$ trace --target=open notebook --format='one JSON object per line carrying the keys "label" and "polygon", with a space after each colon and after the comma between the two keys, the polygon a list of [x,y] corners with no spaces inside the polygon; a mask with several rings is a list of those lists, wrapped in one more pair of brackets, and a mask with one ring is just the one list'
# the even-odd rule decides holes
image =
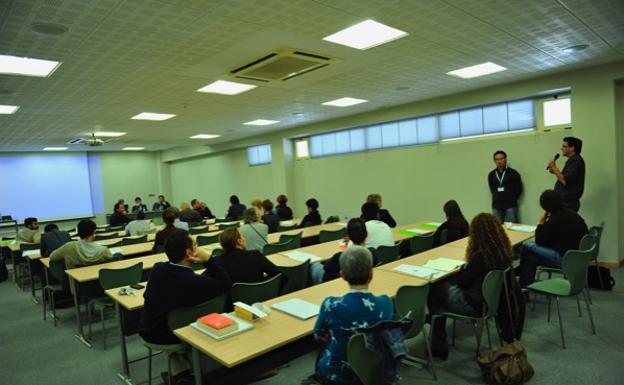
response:
{"label": "open notebook", "polygon": [[293,316],[305,320],[317,316],[320,310],[320,306],[297,298],[294,298],[289,300],[277,303],[271,305],[272,308]]}
{"label": "open notebook", "polygon": [[287,256],[292,259],[302,262],[308,261],[309,259],[311,263],[321,260],[318,256],[311,254],[298,251],[294,250],[290,250],[292,251],[287,251],[282,253],[282,254]]}

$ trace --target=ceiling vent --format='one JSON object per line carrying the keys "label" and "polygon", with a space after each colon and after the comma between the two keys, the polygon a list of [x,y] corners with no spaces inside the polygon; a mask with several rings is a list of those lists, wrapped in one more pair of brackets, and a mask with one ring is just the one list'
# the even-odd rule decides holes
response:
{"label": "ceiling vent", "polygon": [[230,75],[238,79],[250,80],[262,82],[266,83],[286,81],[312,72],[336,63],[341,60],[324,55],[290,48],[283,48],[278,50],[252,62],[230,71]]}
{"label": "ceiling vent", "polygon": [[92,133],[91,136],[85,137],[81,137],[73,139],[67,142],[67,144],[74,145],[85,145],[91,147],[97,147],[111,141],[114,138],[106,139],[107,140],[100,138],[96,137],[95,133]]}

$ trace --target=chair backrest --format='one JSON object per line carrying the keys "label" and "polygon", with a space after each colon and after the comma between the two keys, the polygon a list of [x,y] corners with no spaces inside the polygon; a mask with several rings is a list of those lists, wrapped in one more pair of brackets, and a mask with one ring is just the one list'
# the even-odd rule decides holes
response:
{"label": "chair backrest", "polygon": [[49,268],[49,277],[55,281],[63,287],[63,291],[69,292],[70,289],[68,277],[65,273],[66,267],[64,260],[58,260],[56,261],[51,261]]}
{"label": "chair backrest", "polygon": [[400,245],[395,245],[393,246],[379,246],[376,250],[377,256],[379,260],[380,265],[395,261],[399,259],[400,255]]}
{"label": "chair backrest", "polygon": [[447,243],[448,241],[448,231],[449,230],[445,229],[440,232],[440,245],[443,245]]}
{"label": "chair backrest", "polygon": [[341,239],[345,236],[346,232],[346,229],[339,229],[334,231],[330,230],[321,230],[319,233],[319,243],[323,243]]}
{"label": "chair backrest", "polygon": [[324,223],[326,224],[333,223],[341,221],[340,220],[338,216],[329,216]]}
{"label": "chair backrest", "polygon": [[105,245],[109,248],[111,248],[124,246],[124,244],[123,239],[116,242],[107,244]]}
{"label": "chair backrest", "polygon": [[403,286],[398,289],[395,299],[395,305],[398,317],[403,318],[409,313],[413,322],[410,330],[406,333],[405,338],[411,338],[416,336],[421,332],[425,322],[427,300],[430,286],[428,282],[427,284],[418,286]]}
{"label": "chair backrest", "polygon": [[136,244],[143,243],[147,242],[147,235],[143,235],[143,236],[136,237],[122,238],[122,245],[131,245]]}
{"label": "chair backrest", "polygon": [[233,303],[239,301],[243,302],[250,305],[257,302],[262,302],[276,297],[279,295],[282,279],[282,273],[280,273],[264,281],[256,283],[241,283],[243,282],[234,283],[231,288],[231,298]]}
{"label": "chair backrest", "polygon": [[203,246],[219,242],[219,238],[220,234],[217,234],[208,236],[199,235],[196,237],[196,241],[198,246]]}
{"label": "chair backrest", "polygon": [[234,227],[237,228],[240,226],[240,222],[235,222],[237,223],[219,224],[217,225],[219,230],[225,230],[225,229]]}
{"label": "chair backrest", "polygon": [[291,239],[291,240],[284,242],[270,244],[266,244],[263,248],[263,249],[262,253],[265,255],[269,255],[278,253],[296,248],[296,241],[295,239]]}
{"label": "chair backrest", "polygon": [[290,226],[285,226],[279,225],[278,228],[278,232],[286,231],[296,229],[298,225],[294,224]]}
{"label": "chair backrest", "polygon": [[487,312],[483,315],[487,318],[495,316],[498,310],[499,302],[502,289],[503,275],[505,272],[502,270],[490,270],[485,277],[482,284],[482,293],[486,307]]}
{"label": "chair backrest", "polygon": [[222,254],[223,250],[224,249],[218,248],[216,248],[212,250],[211,257],[220,256]]}
{"label": "chair backrest", "polygon": [[125,228],[125,226],[124,225],[120,225],[118,226],[110,226],[107,228],[107,232],[120,231],[124,230]]}
{"label": "chair backrest", "polygon": [[100,284],[104,290],[135,284],[140,282],[143,271],[143,263],[141,262],[123,269],[109,269],[103,268],[99,270],[98,276]]}
{"label": "chair backrest", "polygon": [[170,311],[167,315],[167,321],[168,327],[171,331],[190,324],[202,316],[213,313],[221,313],[225,311],[226,301],[226,294],[221,294],[213,299],[192,307],[180,308]]}
{"label": "chair backrest", "polygon": [[215,224],[226,222],[229,222],[230,220],[226,218],[215,218]]}
{"label": "chair backrest", "polygon": [[599,240],[598,236],[590,234],[586,234],[581,240],[579,243],[578,250],[584,251],[589,249],[593,247],[595,244],[597,249],[598,241]]}
{"label": "chair backrest", "polygon": [[433,234],[428,235],[420,236],[415,236],[410,239],[410,249],[413,254],[417,254],[428,250],[432,248],[434,239]]}
{"label": "chair backrest", "polygon": [[163,244],[159,244],[155,246],[154,251],[156,253],[164,253],[165,251],[165,245]]}
{"label": "chair backrest", "polygon": [[562,267],[564,274],[570,285],[570,291],[569,295],[576,295],[584,289],[587,283],[587,266],[595,252],[596,245],[591,246],[593,247],[583,251],[579,250],[570,250],[565,253],[562,259]]}
{"label": "chair backrest", "polygon": [[207,232],[208,232],[209,225],[205,225],[207,226],[201,226],[189,228],[189,234],[193,235],[200,234]]}
{"label": "chair backrest", "polygon": [[280,272],[284,275],[285,281],[286,281],[281,290],[280,295],[286,294],[303,289],[303,288],[307,287],[309,275],[310,265],[310,260],[306,260],[305,262],[296,266],[284,267],[279,267]]}
{"label": "chair backrest", "polygon": [[293,248],[300,248],[301,246],[301,241],[303,232],[298,232],[300,233],[292,234],[284,234],[280,235],[279,239],[279,243],[287,242],[291,240],[294,240]]}
{"label": "chair backrest", "polygon": [[347,348],[347,359],[349,364],[354,372],[361,381],[363,385],[377,385],[386,383],[383,365],[383,358],[381,354],[367,349],[364,335],[360,333],[355,333],[349,340]]}
{"label": "chair backrest", "polygon": [[41,249],[40,248],[40,244],[38,243],[21,243],[19,244],[20,248],[20,251],[35,250]]}
{"label": "chair backrest", "polygon": [[595,254],[596,257],[593,259],[597,259],[599,255],[600,247],[601,240],[604,228],[604,222],[602,222],[601,225],[597,226],[593,226],[589,228],[589,232],[588,233],[597,237],[596,247]]}
{"label": "chair backrest", "polygon": [[[94,240],[96,241],[103,240],[118,238],[119,236],[119,234],[114,232],[113,233],[105,235],[99,234],[95,234]],[[110,229],[109,231],[111,231]]]}

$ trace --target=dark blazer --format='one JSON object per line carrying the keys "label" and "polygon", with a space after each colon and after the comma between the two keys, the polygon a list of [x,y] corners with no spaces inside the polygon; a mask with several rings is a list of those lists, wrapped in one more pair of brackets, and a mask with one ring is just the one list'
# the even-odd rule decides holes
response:
{"label": "dark blazer", "polygon": [[322,220],[319,212],[317,211],[313,211],[309,213],[302,219],[300,226],[299,224],[299,228],[302,228],[322,224]]}
{"label": "dark blazer", "polygon": [[204,208],[197,210],[203,218],[208,218],[210,219],[215,218],[211,211],[208,207],[204,207]]}
{"label": "dark blazer", "polygon": [[189,208],[181,211],[180,210],[179,217],[180,221],[189,222],[201,222],[203,219],[202,215],[196,210]]}
{"label": "dark blazer", "polygon": [[117,226],[124,225],[130,222],[131,221],[129,217],[127,215],[119,213],[120,212],[115,211],[109,218],[109,222],[110,226]]}
{"label": "dark blazer", "polygon": [[138,212],[146,212],[148,211],[147,206],[146,204],[142,204],[138,205],[135,205],[132,207],[132,211],[133,213]]}
{"label": "dark blazer", "polygon": [[171,226],[167,225],[166,227],[156,233],[154,243],[152,250],[153,253],[156,253],[156,250],[159,245],[163,245],[164,246],[168,237],[178,232],[182,231],[184,231],[172,225]]}
{"label": "dark blazer", "polygon": [[227,213],[226,214],[226,218],[231,219],[237,220],[241,218],[242,218],[243,214],[247,207],[243,204],[232,204],[228,209]]}
{"label": "dark blazer", "polygon": [[441,233],[443,230],[447,230],[447,242],[452,242],[465,237],[468,236],[468,232],[469,226],[467,222],[459,220],[453,221],[446,221],[441,225],[438,228],[434,234],[433,247],[441,246]]}
{"label": "dark blazer", "polygon": [[285,205],[280,205],[278,204],[275,209],[276,213],[280,220],[289,220],[293,219],[293,212],[291,208]]}
{"label": "dark blazer", "polygon": [[175,344],[181,342],[169,329],[167,323],[167,313],[178,308],[191,307],[207,301],[227,291],[230,285],[230,280],[226,271],[212,257],[205,265],[206,271],[200,275],[196,274],[190,268],[168,262],[161,262],[154,265],[144,294],[145,302],[139,325],[139,333],[145,341],[156,344]]}
{"label": "dark blazer", "polygon": [[278,216],[271,212],[267,212],[269,213],[265,213],[262,217],[262,221],[268,226],[268,232],[270,233],[277,232],[278,230],[280,220]]}
{"label": "dark blazer", "polygon": [[66,243],[71,241],[71,237],[68,232],[59,230],[52,230],[41,235],[40,244],[40,252],[43,257],[47,257],[55,250]]}
{"label": "dark blazer", "polygon": [[280,272],[278,267],[276,266],[257,250],[244,250],[234,249],[236,250],[225,252],[217,257],[218,262],[223,266],[230,276],[232,283],[242,282],[253,283],[259,282],[265,280],[264,273],[270,276],[276,275]]}
{"label": "dark blazer", "polygon": [[384,222],[385,223],[390,227],[392,228],[396,227],[396,222],[392,216],[390,214],[388,210],[384,209],[380,209],[379,212],[380,221]]}
{"label": "dark blazer", "polygon": [[556,213],[552,213],[548,220],[543,224],[537,226],[535,233],[535,241],[537,245],[549,248],[555,250],[562,256],[569,250],[578,248],[580,241],[584,235],[588,234],[588,228],[583,218],[575,212],[567,209],[564,209]]}
{"label": "dark blazer", "polygon": [[[489,188],[492,194],[492,207],[496,209],[503,210],[513,207],[517,207],[517,201],[522,193],[523,189],[523,186],[520,174],[515,169],[508,167],[504,170],[504,175],[498,175],[498,169],[491,170],[488,176],[488,182]],[[503,187],[504,191],[499,192],[498,187]],[[498,179],[498,177],[502,177],[502,184]]]}
{"label": "dark blazer", "polygon": [[[338,252],[333,255],[330,259],[323,263],[324,270],[323,283],[340,277],[340,266],[339,259],[342,252]],[[371,253],[373,257],[373,266],[377,265],[379,261],[376,249],[372,248],[367,248]]]}

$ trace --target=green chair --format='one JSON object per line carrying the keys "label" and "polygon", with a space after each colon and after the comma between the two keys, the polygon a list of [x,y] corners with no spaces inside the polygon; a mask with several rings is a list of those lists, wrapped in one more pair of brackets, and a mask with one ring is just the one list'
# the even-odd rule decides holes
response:
{"label": "green chair", "polygon": [[270,255],[275,254],[294,249],[296,248],[296,239],[291,239],[291,240],[284,242],[270,244],[266,244],[263,248],[262,253],[265,255]]}
{"label": "green chair", "polygon": [[431,235],[415,236],[410,239],[410,248],[412,255],[420,253],[428,250],[433,247],[433,234],[429,234]]}
{"label": "green chair", "polygon": [[345,236],[346,232],[345,228],[333,231],[327,230],[321,230],[319,233],[319,243],[323,243],[341,239]]}
{"label": "green chair", "polygon": [[116,242],[105,245],[109,248],[121,247],[125,245],[124,244],[123,239]]}
{"label": "green chair", "polygon": [[211,258],[212,257],[220,256],[222,254],[223,250],[224,249],[219,248],[215,248],[215,250],[214,248],[211,254]]}
{"label": "green chair", "polygon": [[447,317],[453,319],[453,346],[455,342],[455,324],[457,320],[470,322],[473,326],[475,333],[477,344],[477,348],[476,352],[478,357],[480,354],[481,341],[484,327],[487,332],[488,342],[491,349],[491,340],[488,323],[489,319],[495,317],[497,313],[502,287],[503,275],[506,271],[498,270],[493,270],[488,272],[482,284],[482,293],[484,300],[483,312],[481,317],[473,317],[450,312],[443,312],[432,315],[432,324],[434,324],[436,318],[443,317]]}
{"label": "green chair", "polygon": [[[99,282],[103,290],[112,289],[139,283],[143,272],[143,263],[141,262],[123,269],[108,269],[104,268],[100,269],[98,274]],[[88,301],[87,305],[88,325],[88,339],[91,340],[92,330],[91,316],[93,311],[99,311],[104,349],[106,349],[105,317],[104,310],[114,308],[114,302],[109,296],[104,297],[94,298]]]}
{"label": "green chair", "polygon": [[379,265],[381,265],[398,260],[400,256],[400,252],[399,245],[395,245],[393,246],[380,246],[376,249],[377,255],[379,261]]}
{"label": "green chair", "polygon": [[550,322],[550,306],[551,298],[555,296],[560,327],[562,346],[565,350],[565,344],[564,333],[561,314],[559,304],[559,297],[576,297],[578,302],[578,295],[582,294],[585,302],[593,334],[596,334],[596,332],[590,307],[585,291],[587,282],[587,266],[595,252],[596,244],[588,250],[570,250],[563,255],[562,264],[564,277],[553,278],[542,281],[537,281],[526,287],[531,291],[549,296],[548,313],[548,322]]}
{"label": "green chair", "polygon": [[383,358],[381,354],[367,349],[364,335],[360,333],[356,333],[350,337],[347,347],[347,360],[352,369],[363,385],[378,385],[386,383],[384,373]]}
{"label": "green chair", "polygon": [[303,288],[307,287],[309,276],[310,264],[310,260],[306,260],[305,262],[296,266],[286,267],[278,267],[280,271],[284,276],[285,282],[281,290],[280,295],[286,294],[303,289]]}
{"label": "green chair", "polygon": [[116,233],[106,234],[107,235],[99,234],[95,234],[95,236],[94,240],[97,241],[106,240],[110,239],[119,238],[119,234],[115,232]]}
{"label": "green chair", "polygon": [[237,223],[219,224],[217,225],[219,230],[224,230],[228,228],[233,228],[231,227],[237,228],[240,226],[240,222],[235,222]]}
{"label": "green chair", "polygon": [[294,224],[290,226],[285,226],[279,225],[278,228],[278,232],[280,232],[292,230],[297,229],[298,225],[296,224]]}
{"label": "green chair", "polygon": [[[226,301],[226,295],[222,294],[214,298],[201,304],[191,307],[175,309],[167,314],[167,321],[168,327],[171,331],[186,326],[195,321],[202,316],[213,313],[221,313],[225,311]],[[152,375],[152,358],[155,354],[153,352],[152,345],[144,341],[144,345],[148,350],[148,385],[151,385]],[[169,374],[168,383],[171,383],[171,361],[168,359],[168,368],[167,373]]]}
{"label": "green chair", "polygon": [[47,279],[47,283],[43,288],[43,319],[46,320],[47,312],[47,302],[49,299],[52,312],[52,316],[54,323],[56,327],[58,319],[56,315],[55,301],[54,297],[55,293],[66,293],[68,298],[67,301],[74,301],[69,298],[70,289],[68,277],[65,273],[66,266],[64,260],[59,260],[57,261],[51,261],[46,275]]}
{"label": "green chair", "polygon": [[215,224],[223,223],[225,222],[229,222],[230,220],[226,218],[215,218]]}
{"label": "green chair", "polygon": [[24,280],[30,276],[32,276],[30,273],[30,265],[27,259],[21,254],[25,251],[34,250],[40,250],[40,243],[19,243],[20,251],[16,253],[13,253],[13,267],[16,281],[19,287],[22,288],[24,287]]}
{"label": "green chair", "polygon": [[[598,226],[592,226],[589,230],[589,234],[594,236],[597,238],[596,242],[596,246],[597,246],[591,261],[593,265],[597,265],[599,256],[601,239],[604,228],[604,221]],[[598,274],[598,277],[601,287],[605,287],[601,274]],[[589,290],[587,292],[589,301],[592,302]]]}
{"label": "green chair", "polygon": [[301,241],[303,232],[300,232],[296,234],[284,234],[280,235],[278,243],[289,242],[290,240],[294,240],[294,241],[293,245],[292,243],[293,249],[302,247],[301,246]]}
{"label": "green chair", "polygon": [[244,283],[238,282],[233,284],[231,288],[231,295],[232,303],[240,301],[250,305],[257,302],[262,302],[279,296],[280,289],[282,281],[282,273],[278,273],[278,274],[264,281],[256,283]]}
{"label": "green chair", "polygon": [[108,232],[110,232],[117,231],[115,232],[121,231],[125,229],[125,225],[121,225],[117,226],[109,226],[107,229]]}
{"label": "green chair", "polygon": [[204,246],[219,242],[219,238],[220,234],[216,234],[214,235],[207,236],[203,235],[199,235],[196,237],[196,241],[198,246]]}
{"label": "green chair", "polygon": [[189,234],[194,235],[200,234],[208,232],[209,226],[207,225],[205,226],[201,226],[189,228]]}
{"label": "green chair", "polygon": [[440,245],[443,245],[447,243],[448,241],[448,231],[449,230],[445,229],[440,232]]}
{"label": "green chair", "polygon": [[147,235],[142,235],[144,236],[134,237],[130,237],[122,238],[122,245],[125,246],[130,245],[143,243],[147,242]]}
{"label": "green chair", "polygon": [[437,378],[430,347],[429,340],[424,325],[425,325],[427,302],[429,292],[430,284],[429,283],[419,286],[403,286],[399,288],[395,297],[395,303],[396,313],[399,319],[409,317],[413,322],[411,328],[405,335],[405,339],[413,338],[422,332],[428,356],[426,361],[420,358],[408,355],[402,360],[407,364],[412,364],[414,363],[427,366],[431,371],[433,378],[437,380]]}
{"label": "green chair", "polygon": [[335,223],[340,221],[340,218],[337,216],[329,216],[324,223],[325,224]]}

